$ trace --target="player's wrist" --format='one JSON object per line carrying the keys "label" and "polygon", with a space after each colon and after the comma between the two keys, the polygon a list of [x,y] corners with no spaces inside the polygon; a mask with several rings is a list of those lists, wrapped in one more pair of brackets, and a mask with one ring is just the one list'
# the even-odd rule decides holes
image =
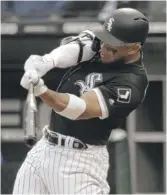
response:
{"label": "player's wrist", "polygon": [[36,83],[38,84],[34,86],[34,94],[35,96],[39,96],[46,92],[48,89],[48,88],[44,83],[43,79],[40,78],[38,83]]}

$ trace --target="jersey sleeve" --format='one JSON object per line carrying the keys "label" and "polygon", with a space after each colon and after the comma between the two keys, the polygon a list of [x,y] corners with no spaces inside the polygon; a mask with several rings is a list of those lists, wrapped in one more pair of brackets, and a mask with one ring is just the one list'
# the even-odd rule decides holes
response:
{"label": "jersey sleeve", "polygon": [[129,84],[127,85],[123,83],[124,84],[117,84],[113,82],[109,82],[109,83],[93,89],[95,92],[97,96],[101,109],[102,113],[102,117],[99,118],[101,119],[105,119],[109,117],[115,116],[120,117],[124,117],[128,116],[131,111],[135,109],[141,101],[141,95],[138,89],[132,85]]}

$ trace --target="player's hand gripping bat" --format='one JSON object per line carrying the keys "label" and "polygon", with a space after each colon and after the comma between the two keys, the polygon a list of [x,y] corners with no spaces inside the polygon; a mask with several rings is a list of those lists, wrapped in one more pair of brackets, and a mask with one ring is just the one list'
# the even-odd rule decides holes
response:
{"label": "player's hand gripping bat", "polygon": [[36,135],[37,129],[37,108],[36,99],[34,93],[34,86],[32,81],[31,80],[29,84],[29,88],[28,92],[25,107],[25,112],[24,131],[24,141],[27,147],[32,148],[36,142],[37,140],[37,133]]}

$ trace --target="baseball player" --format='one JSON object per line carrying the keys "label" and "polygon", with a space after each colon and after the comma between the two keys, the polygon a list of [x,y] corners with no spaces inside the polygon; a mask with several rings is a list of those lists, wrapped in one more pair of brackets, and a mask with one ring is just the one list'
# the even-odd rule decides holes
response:
{"label": "baseball player", "polygon": [[[118,128],[128,115],[141,104],[144,98],[148,84],[147,74],[142,61],[142,48],[148,33],[148,20],[142,13],[137,10],[129,8],[122,8],[114,11],[109,19],[105,22],[104,27],[100,32],[85,31],[74,37],[69,37],[63,40],[60,46],[44,56],[32,55],[27,59],[24,66],[25,72],[21,80],[21,86],[28,90],[29,80],[31,79],[34,84],[35,95],[41,98],[45,104],[52,108],[50,123],[43,130],[43,137],[37,143],[28,153],[26,158],[19,170],[17,174],[13,190],[13,194],[108,194],[110,190],[106,179],[109,166],[108,155],[106,144],[112,129]],[[68,68],[59,85],[58,89],[55,91],[48,88],[41,77],[55,67],[64,68]]]}

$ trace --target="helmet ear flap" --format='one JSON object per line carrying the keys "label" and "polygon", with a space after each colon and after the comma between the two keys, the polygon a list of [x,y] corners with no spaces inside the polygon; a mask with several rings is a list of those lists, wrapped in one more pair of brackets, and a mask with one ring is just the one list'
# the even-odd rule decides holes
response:
{"label": "helmet ear flap", "polygon": [[92,51],[97,52],[100,50],[100,39],[99,39],[96,37],[95,37],[92,44]]}

